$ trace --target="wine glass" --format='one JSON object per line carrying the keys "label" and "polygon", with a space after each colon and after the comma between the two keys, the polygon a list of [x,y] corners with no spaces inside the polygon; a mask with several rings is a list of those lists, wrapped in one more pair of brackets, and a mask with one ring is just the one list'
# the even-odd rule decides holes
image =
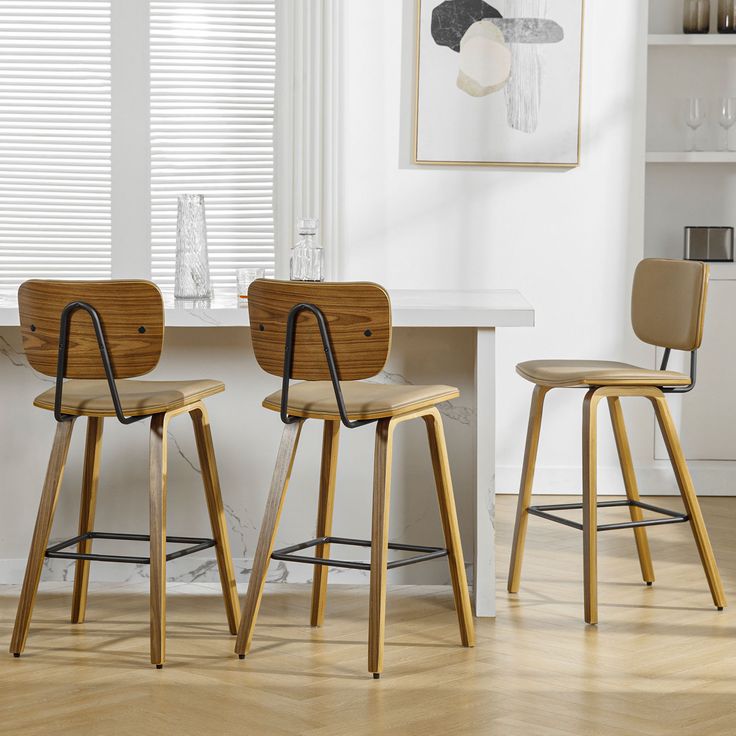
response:
{"label": "wine glass", "polygon": [[705,120],[705,107],[704,100],[698,97],[688,98],[688,103],[686,117],[686,123],[691,132],[689,138],[688,151],[693,151],[698,150],[697,145],[697,130]]}
{"label": "wine glass", "polygon": [[729,143],[729,133],[730,129],[736,122],[736,98],[730,97],[722,97],[719,102],[719,124],[724,131],[724,144],[721,150],[727,151],[731,150]]}

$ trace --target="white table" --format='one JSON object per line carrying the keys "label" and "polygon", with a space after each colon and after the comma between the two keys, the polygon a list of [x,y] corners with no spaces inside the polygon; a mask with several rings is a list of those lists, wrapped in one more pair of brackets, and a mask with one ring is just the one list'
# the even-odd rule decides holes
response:
{"label": "white table", "polygon": [[[474,388],[476,409],[475,420],[475,465],[474,469],[475,517],[473,569],[475,613],[479,616],[495,616],[495,535],[494,529],[495,423],[495,329],[500,328],[534,326],[534,310],[518,291],[509,290],[463,291],[420,291],[396,290],[391,292],[393,325],[398,328],[471,328],[476,331]],[[248,308],[238,308],[236,295],[225,295],[207,302],[176,302],[171,295],[166,295],[166,326],[170,328],[185,327],[208,327],[213,328],[248,327]],[[19,318],[14,295],[0,296],[0,325],[19,325]],[[511,370],[511,366],[505,366],[502,370]]]}

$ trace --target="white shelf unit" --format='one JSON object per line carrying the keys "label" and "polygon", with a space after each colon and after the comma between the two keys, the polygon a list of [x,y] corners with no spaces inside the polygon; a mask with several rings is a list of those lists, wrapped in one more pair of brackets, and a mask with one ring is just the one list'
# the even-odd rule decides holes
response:
{"label": "white shelf unit", "polygon": [[[736,34],[682,34],[682,2],[671,0],[649,0],[649,10],[645,210],[645,256],[650,257],[683,258],[684,226],[736,226],[736,152],[716,150],[724,144],[718,121],[718,97],[736,96]],[[736,412],[736,390],[723,389],[736,353],[732,316],[736,311],[736,263],[710,263],[711,279],[703,345],[698,357],[698,386],[692,393],[669,399],[679,424],[686,457],[691,461],[718,460],[730,485],[736,488],[736,444],[731,433],[732,418]],[[685,119],[686,103],[688,97],[702,97],[707,104],[707,117],[698,134],[699,151],[685,151],[688,141]],[[655,438],[655,459],[665,459],[667,454],[662,442]],[[712,2],[711,30],[715,30],[715,2]],[[731,145],[736,147],[736,125],[731,131]]]}
{"label": "white shelf unit", "polygon": [[695,151],[691,152],[683,151],[648,151],[646,154],[646,162],[663,164],[670,163],[680,164],[685,163],[710,164],[732,164],[736,163],[736,152],[732,151]]}
{"label": "white shelf unit", "polygon": [[649,46],[736,46],[736,34],[720,34],[716,33],[702,34],[649,34],[648,41]]}

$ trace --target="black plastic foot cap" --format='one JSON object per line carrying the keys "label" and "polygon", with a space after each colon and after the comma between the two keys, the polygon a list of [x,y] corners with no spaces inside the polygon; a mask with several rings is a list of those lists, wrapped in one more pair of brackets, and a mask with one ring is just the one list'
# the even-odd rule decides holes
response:
{"label": "black plastic foot cap", "polygon": [[238,655],[240,660],[246,659],[245,658],[245,654],[240,654]]}
{"label": "black plastic foot cap", "polygon": [[19,658],[21,656],[20,653],[13,653],[13,655],[15,658]]}
{"label": "black plastic foot cap", "polygon": [[[720,606],[722,607],[717,607],[718,612],[719,611],[723,611],[724,609],[724,607]],[[18,656],[20,655],[15,655]]]}
{"label": "black plastic foot cap", "polygon": [[163,664],[157,664],[156,667],[157,670],[161,670],[163,668]]}
{"label": "black plastic foot cap", "polygon": [[381,675],[380,673],[373,673],[373,679],[380,679]]}
{"label": "black plastic foot cap", "polygon": [[653,585],[653,582],[651,581],[647,581],[646,584],[649,588],[650,587]]}

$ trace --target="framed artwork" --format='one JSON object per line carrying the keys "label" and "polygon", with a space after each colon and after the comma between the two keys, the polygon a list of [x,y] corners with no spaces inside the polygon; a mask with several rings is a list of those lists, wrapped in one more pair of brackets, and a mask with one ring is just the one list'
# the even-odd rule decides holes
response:
{"label": "framed artwork", "polygon": [[439,165],[573,167],[579,165],[583,0],[417,0],[417,55],[414,142],[414,163]]}

